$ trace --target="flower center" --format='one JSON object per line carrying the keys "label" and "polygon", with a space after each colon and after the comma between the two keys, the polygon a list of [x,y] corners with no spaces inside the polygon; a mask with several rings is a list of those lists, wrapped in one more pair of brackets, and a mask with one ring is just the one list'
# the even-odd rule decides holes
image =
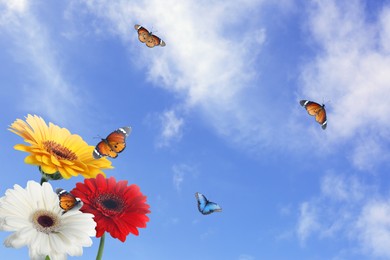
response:
{"label": "flower center", "polygon": [[125,204],[122,198],[114,194],[102,194],[97,198],[96,203],[101,209],[103,214],[107,216],[110,216],[122,213]]}
{"label": "flower center", "polygon": [[38,223],[43,227],[51,227],[54,223],[53,219],[51,217],[47,216],[39,216],[37,220]]}
{"label": "flower center", "polygon": [[43,144],[46,151],[53,155],[58,159],[64,159],[68,160],[73,161],[78,159],[77,155],[72,151],[66,147],[63,146],[53,141],[44,141]]}
{"label": "flower center", "polygon": [[42,232],[48,234],[53,232],[56,230],[60,223],[60,221],[59,217],[55,214],[49,211],[45,210],[37,210],[34,214],[33,213],[32,220],[34,227],[38,230],[36,231]]}

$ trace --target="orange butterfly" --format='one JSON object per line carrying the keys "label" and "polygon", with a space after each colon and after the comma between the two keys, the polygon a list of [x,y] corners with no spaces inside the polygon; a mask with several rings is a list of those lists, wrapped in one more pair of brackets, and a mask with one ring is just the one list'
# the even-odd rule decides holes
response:
{"label": "orange butterfly", "polygon": [[103,138],[96,146],[93,152],[93,156],[96,160],[104,156],[108,156],[112,158],[116,158],[120,152],[121,152],[125,149],[126,145],[125,141],[126,141],[127,136],[129,135],[131,131],[131,127],[122,127],[118,129],[109,134],[105,139]]}
{"label": "orange butterfly", "polygon": [[165,42],[158,37],[154,35],[145,28],[140,25],[137,25],[137,24],[134,27],[136,31],[137,30],[138,33],[138,37],[141,42],[146,44],[148,47],[152,48],[159,45],[162,47],[166,45]]}
{"label": "orange butterfly", "polygon": [[327,120],[326,116],[325,105],[323,104],[321,105],[315,102],[306,100],[301,100],[300,103],[307,111],[309,114],[310,115],[315,116],[315,120],[320,124],[321,124],[323,130],[324,129],[325,130],[327,126]]}
{"label": "orange butterfly", "polygon": [[67,191],[61,188],[56,189],[59,199],[59,206],[64,210],[63,214],[70,210],[74,208],[81,208],[82,204],[81,200],[78,198],[77,198]]}

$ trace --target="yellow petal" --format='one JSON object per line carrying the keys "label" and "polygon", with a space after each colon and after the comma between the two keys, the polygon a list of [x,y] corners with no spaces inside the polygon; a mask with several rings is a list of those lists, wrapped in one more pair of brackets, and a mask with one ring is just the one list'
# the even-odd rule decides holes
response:
{"label": "yellow petal", "polygon": [[75,162],[64,159],[60,159],[59,162],[60,160],[61,165],[74,165],[74,163]]}
{"label": "yellow petal", "polygon": [[28,152],[30,151],[30,146],[27,146],[22,144],[18,144],[14,146],[15,151],[16,150]]}
{"label": "yellow petal", "polygon": [[41,170],[45,173],[49,174],[53,174],[53,173],[57,172],[57,168],[55,167],[50,166],[46,165],[41,165]]}
{"label": "yellow petal", "polygon": [[24,162],[27,164],[32,164],[36,165],[40,163],[37,161],[35,156],[31,155],[30,155],[26,157],[25,156]]}
{"label": "yellow petal", "polygon": [[60,168],[58,169],[61,174],[63,178],[68,179],[73,176],[71,175],[63,168]]}
{"label": "yellow petal", "polygon": [[75,172],[72,168],[68,167],[67,167],[65,168],[64,168],[69,174],[73,176],[77,176],[77,172]]}
{"label": "yellow petal", "polygon": [[38,162],[42,162],[42,155],[38,154],[35,154],[35,157]]}
{"label": "yellow petal", "polygon": [[42,157],[42,161],[44,164],[52,166],[52,164],[48,156],[44,155]]}
{"label": "yellow petal", "polygon": [[51,158],[51,162],[57,166],[61,166],[61,164],[55,156],[51,155],[50,160]]}

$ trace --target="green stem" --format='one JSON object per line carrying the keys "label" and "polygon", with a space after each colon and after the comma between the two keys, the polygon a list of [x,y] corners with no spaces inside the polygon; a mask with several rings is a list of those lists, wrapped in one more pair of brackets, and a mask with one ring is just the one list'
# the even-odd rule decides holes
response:
{"label": "green stem", "polygon": [[47,179],[46,178],[42,176],[40,183],[41,185],[45,182],[47,182]]}
{"label": "green stem", "polygon": [[101,237],[99,246],[98,253],[96,259],[97,260],[101,260],[102,258],[104,248],[105,238],[105,233],[103,233],[102,237]]}
{"label": "green stem", "polygon": [[46,256],[45,260],[50,260],[50,257],[48,256]]}

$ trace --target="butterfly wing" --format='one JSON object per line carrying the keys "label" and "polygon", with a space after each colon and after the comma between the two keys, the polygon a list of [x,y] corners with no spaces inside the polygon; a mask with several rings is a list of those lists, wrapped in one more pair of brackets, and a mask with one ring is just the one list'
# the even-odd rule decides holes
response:
{"label": "butterfly wing", "polygon": [[166,45],[165,42],[155,35],[154,35],[145,28],[140,25],[137,25],[137,24],[134,27],[136,31],[137,29],[138,35],[138,37],[141,42],[146,43],[147,47],[152,48],[159,45],[162,47]]}
{"label": "butterfly wing", "polygon": [[125,142],[127,137],[131,132],[131,128],[129,127],[121,127],[111,133],[104,139],[102,139],[102,141],[98,143],[93,152],[94,159],[98,159],[104,156],[108,156],[112,158],[116,158],[120,152],[124,150],[126,146],[126,142]]}
{"label": "butterfly wing", "polygon": [[106,140],[107,139],[104,139],[98,143],[95,148],[93,152],[93,157],[96,159],[98,159],[104,156],[108,156],[112,158],[116,158],[118,155],[118,153],[113,150],[108,144]]}
{"label": "butterfly wing", "polygon": [[155,47],[153,46],[158,46],[158,45],[162,46],[162,47],[166,45],[164,41],[163,41],[158,37],[155,35],[150,35],[146,42],[146,45],[151,48]]}
{"label": "butterfly wing", "polygon": [[325,130],[327,126],[326,112],[323,106],[322,109],[319,111],[318,112],[315,118],[316,118],[316,121],[320,124],[321,124],[322,129],[324,129]]}
{"label": "butterfly wing", "polygon": [[144,43],[150,38],[150,34],[149,31],[145,28],[139,25],[135,25],[134,27],[137,31],[138,33],[138,37],[141,42]]}
{"label": "butterfly wing", "polygon": [[310,115],[315,116],[316,121],[320,124],[325,131],[327,124],[326,114],[325,105],[321,105],[315,102],[306,100],[301,100],[300,103],[307,111],[309,114]]}
{"label": "butterfly wing", "polygon": [[129,127],[123,127],[116,130],[109,135],[107,136],[106,141],[107,143],[110,147],[115,153],[119,153],[123,151],[124,150],[126,146],[126,142],[125,142],[127,137],[130,133],[131,132],[131,128]]}
{"label": "butterfly wing", "polygon": [[64,210],[64,214],[65,213],[70,210],[77,207],[77,208],[81,206],[81,201],[70,193],[63,189],[59,188],[56,191],[57,195],[58,193],[59,201],[59,206]]}
{"label": "butterfly wing", "polygon": [[198,192],[195,194],[198,204],[198,209],[203,215],[207,215],[212,213],[214,212],[218,212],[222,211],[222,208],[217,204],[213,202],[208,201],[206,197],[202,194]]}

